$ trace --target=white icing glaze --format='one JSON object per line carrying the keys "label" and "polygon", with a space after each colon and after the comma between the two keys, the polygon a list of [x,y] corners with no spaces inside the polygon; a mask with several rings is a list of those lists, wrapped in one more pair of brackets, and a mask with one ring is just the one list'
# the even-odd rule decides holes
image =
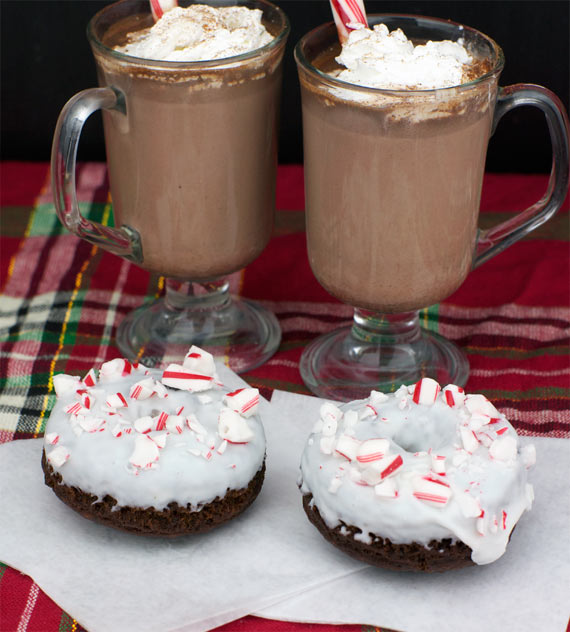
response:
{"label": "white icing glaze", "polygon": [[[326,403],[302,455],[300,486],[302,493],[311,493],[315,504],[329,529],[342,523],[362,529],[358,539],[370,543],[375,535],[399,544],[420,543],[427,547],[430,541],[449,538],[462,541],[472,549],[472,560],[479,565],[493,562],[505,552],[510,533],[524,511],[530,509],[533,497],[532,487],[527,481],[527,468],[534,464],[535,452],[530,446],[520,450],[516,431],[485,397],[464,395],[461,388],[451,387],[456,397],[446,401],[447,388],[438,391],[432,404],[420,404],[421,382],[383,398],[373,392],[369,399],[346,404],[333,436],[324,435],[332,404]],[[434,392],[433,384],[423,383],[429,394]]]}
{"label": "white icing glaze", "polygon": [[[160,382],[163,372],[140,366],[133,368],[122,360],[104,364],[99,377],[92,371],[89,376],[96,383],[90,387],[68,376],[56,376],[54,380],[58,399],[47,423],[44,446],[47,457],[53,468],[61,474],[64,484],[77,487],[100,498],[108,494],[117,500],[119,506],[162,509],[172,502],[198,510],[202,505],[225,495],[228,489],[237,490],[246,487],[262,466],[265,454],[265,438],[261,419],[250,406],[247,419],[225,406],[224,399],[228,391],[219,384],[214,369],[208,391],[197,393],[165,387]],[[219,433],[219,418],[222,410],[238,417],[238,429],[223,427],[230,436],[222,438]],[[252,397],[258,396],[257,389],[247,389]],[[240,443],[230,443],[231,436],[239,437]],[[154,383],[154,390],[149,395],[150,378]],[[125,366],[129,374],[123,375]]]}

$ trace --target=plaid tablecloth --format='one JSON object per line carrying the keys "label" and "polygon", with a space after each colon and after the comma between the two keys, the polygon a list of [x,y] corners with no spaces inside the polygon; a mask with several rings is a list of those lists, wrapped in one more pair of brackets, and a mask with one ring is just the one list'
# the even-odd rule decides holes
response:
{"label": "plaid tablecloth", "polygon": [[[117,326],[127,312],[162,293],[163,280],[72,236],[61,227],[54,213],[46,163],[6,163],[1,164],[0,343],[0,442],[41,436],[54,400],[51,377],[56,373],[84,374],[91,367],[119,355],[113,341]],[[553,220],[470,274],[463,286],[445,302],[422,311],[423,325],[453,340],[467,352],[471,367],[467,390],[486,394],[510,419],[520,434],[570,438],[570,307],[569,202]],[[306,254],[304,228],[303,172],[300,166],[282,166],[278,173],[277,218],[273,240],[257,261],[231,279],[232,287],[243,295],[260,301],[276,313],[283,332],[281,347],[269,363],[242,376],[269,398],[274,389],[308,393],[298,373],[299,356],[309,340],[351,320],[351,309],[329,296],[312,276]],[[83,629],[71,614],[63,612],[30,578],[0,563],[0,630],[51,632]],[[486,175],[480,225],[494,225],[538,200],[546,188],[546,175]],[[81,165],[78,174],[79,199],[84,213],[105,224],[113,222],[105,165],[96,163]],[[259,632],[356,631],[376,630],[368,626],[324,626],[284,623],[248,617],[219,628],[224,632],[251,631]]]}

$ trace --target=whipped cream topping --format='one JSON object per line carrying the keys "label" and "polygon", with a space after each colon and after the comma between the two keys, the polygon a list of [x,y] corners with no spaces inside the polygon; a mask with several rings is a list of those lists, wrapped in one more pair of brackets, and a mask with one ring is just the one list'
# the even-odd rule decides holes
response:
{"label": "whipped cream topping", "polygon": [[533,490],[527,479],[527,470],[535,463],[535,451],[532,445],[521,447],[516,432],[503,415],[483,395],[466,395],[461,387],[449,385],[442,390],[434,380],[425,377],[419,382],[389,395],[373,391],[368,399],[350,403],[340,408],[329,402],[323,405],[302,457],[300,487],[302,494],[311,493],[313,503],[329,528],[335,528],[342,523],[359,528],[363,532],[355,536],[368,544],[376,537],[387,538],[397,544],[421,543],[428,548],[430,541],[448,538],[462,541],[472,549],[472,560],[477,564],[487,564],[497,559],[505,552],[511,532],[523,512],[532,506]]}
{"label": "whipped cream topping", "polygon": [[264,464],[265,438],[262,424],[258,415],[259,393],[257,389],[245,388],[230,392],[220,384],[212,355],[193,346],[180,365],[172,364],[164,370],[150,369],[118,359],[104,363],[98,372],[93,369],[83,378],[61,374],[53,377],[57,401],[47,423],[44,444],[47,460],[62,477],[63,483],[102,498],[108,494],[116,499],[118,506],[163,509],[173,502],[199,510],[202,505],[224,496],[228,489],[237,490],[245,488]]}
{"label": "whipped cream topping", "polygon": [[347,69],[338,74],[339,79],[353,84],[376,88],[403,90],[415,89],[420,90],[442,88],[460,85],[465,79],[465,66],[472,62],[472,58],[460,43],[447,40],[441,41],[429,41],[425,44],[414,46],[401,29],[390,32],[385,24],[377,24],[371,29],[355,24],[336,61]]}
{"label": "whipped cream topping", "polygon": [[176,7],[166,12],[150,29],[130,34],[128,44],[114,48],[119,52],[146,59],[169,61],[204,61],[230,57],[252,51],[269,43],[273,38],[261,22],[262,10],[238,6],[224,7],[211,7],[207,5],[194,4],[186,8]]}

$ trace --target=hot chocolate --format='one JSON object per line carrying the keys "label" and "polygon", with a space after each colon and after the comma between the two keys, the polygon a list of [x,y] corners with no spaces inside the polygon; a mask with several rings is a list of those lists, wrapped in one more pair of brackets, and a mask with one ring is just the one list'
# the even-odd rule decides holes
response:
{"label": "hot chocolate", "polygon": [[[251,44],[249,48],[232,48],[234,41],[223,49],[217,43],[194,41],[194,53],[185,58],[176,54],[182,47],[179,40],[173,47],[175,57],[162,54],[163,42],[144,47],[150,31],[162,27],[168,13],[153,27],[148,11],[116,21],[91,41],[103,41],[104,47],[93,45],[101,85],[112,86],[123,94],[126,113],[115,110],[103,111],[108,166],[116,225],[126,225],[138,232],[142,243],[143,267],[167,276],[195,280],[206,280],[228,274],[245,266],[258,256],[268,241],[273,221],[276,159],[277,117],[284,38],[272,45],[283,30],[277,15],[269,16],[256,9],[257,23],[246,37]],[[203,32],[218,27],[209,13],[194,29]],[[204,51],[210,61],[196,61]],[[117,54],[109,55],[109,49],[118,50]],[[181,32],[188,35],[188,23]],[[148,54],[156,59],[141,59]],[[220,39],[228,44],[228,36]]]}
{"label": "hot chocolate", "polygon": [[[427,75],[425,54],[404,37],[389,43],[389,53],[374,60],[380,79],[345,49],[341,56],[332,31],[329,45],[307,52],[309,63],[332,78],[315,81],[300,64],[303,105],[308,250],[311,266],[319,282],[332,294],[352,306],[390,313],[407,312],[441,301],[458,288],[470,270],[476,241],[481,186],[497,88],[496,77],[480,83],[470,81],[488,72],[493,61],[479,51],[467,51],[454,42],[452,56],[460,75],[439,86],[422,83]],[[412,56],[408,59],[393,48],[403,45]],[[348,43],[362,37],[363,33],[353,30]],[[408,68],[419,61],[419,75]],[[343,69],[338,62],[348,59],[350,67]],[[366,43],[363,58],[370,59]],[[396,66],[390,74],[390,63]]]}

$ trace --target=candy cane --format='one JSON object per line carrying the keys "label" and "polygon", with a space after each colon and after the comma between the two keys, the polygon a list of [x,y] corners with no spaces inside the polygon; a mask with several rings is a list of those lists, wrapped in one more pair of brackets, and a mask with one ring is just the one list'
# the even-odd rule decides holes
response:
{"label": "candy cane", "polygon": [[368,27],[364,5],[362,0],[330,0],[331,8],[338,33],[339,39],[342,45],[347,40],[350,32],[355,29],[353,25],[360,24]]}
{"label": "candy cane", "polygon": [[150,6],[152,15],[155,22],[157,22],[164,14],[166,12],[177,6],[177,0],[150,0]]}

